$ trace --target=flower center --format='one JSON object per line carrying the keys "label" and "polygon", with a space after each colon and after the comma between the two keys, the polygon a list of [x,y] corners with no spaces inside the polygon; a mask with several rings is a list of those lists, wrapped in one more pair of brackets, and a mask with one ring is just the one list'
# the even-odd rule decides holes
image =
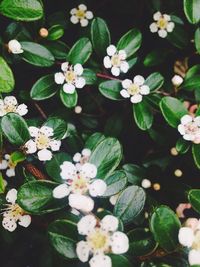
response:
{"label": "flower center", "polygon": [[16,112],[16,106],[14,105],[5,105],[4,108],[6,112],[7,113],[12,112]]}
{"label": "flower center", "polygon": [[186,133],[189,134],[193,134],[199,131],[200,129],[196,123],[192,122],[188,123],[185,127],[186,127],[185,130],[186,128]]}
{"label": "flower center", "polygon": [[49,137],[42,133],[39,133],[39,134],[36,140],[36,145],[38,149],[43,149],[48,147],[50,142],[50,141]]}
{"label": "flower center", "polygon": [[76,75],[74,71],[70,70],[65,73],[65,78],[67,82],[71,83],[76,79]]}
{"label": "flower center", "polygon": [[160,29],[165,29],[167,27],[168,21],[162,17],[158,20],[157,24]]}
{"label": "flower center", "polygon": [[8,163],[8,167],[11,168],[11,169],[16,167],[16,164],[11,161],[13,160],[9,159]]}
{"label": "flower center", "polygon": [[109,238],[108,234],[102,231],[101,229],[97,228],[92,233],[88,235],[87,240],[92,250],[96,251],[100,250],[103,251],[107,251],[109,248]]}
{"label": "flower center", "polygon": [[132,83],[127,90],[130,95],[135,95],[139,93],[140,92],[140,88],[139,85]]}
{"label": "flower center", "polygon": [[83,176],[79,174],[78,173],[76,178],[72,180],[71,187],[71,188],[74,193],[78,193],[83,194],[87,192],[89,183],[89,180],[87,179]]}
{"label": "flower center", "polygon": [[8,205],[8,207],[4,213],[4,216],[7,217],[7,216],[12,218],[16,220],[18,220],[24,213],[24,212],[18,204],[10,204],[12,205]]}
{"label": "flower center", "polygon": [[119,67],[121,64],[121,60],[119,55],[117,54],[115,55],[113,55],[111,59],[111,62],[113,66]]}
{"label": "flower center", "polygon": [[78,9],[76,12],[76,17],[80,18],[78,19],[83,19],[85,16],[85,11],[83,10]]}

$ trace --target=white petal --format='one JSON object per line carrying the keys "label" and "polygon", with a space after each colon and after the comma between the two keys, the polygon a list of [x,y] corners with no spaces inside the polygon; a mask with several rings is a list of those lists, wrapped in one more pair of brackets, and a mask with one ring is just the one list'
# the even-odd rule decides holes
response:
{"label": "white petal", "polygon": [[168,21],[172,20],[171,19],[170,15],[164,14],[163,15],[164,19]]}
{"label": "white petal", "polygon": [[184,139],[188,141],[193,141],[195,137],[195,135],[191,134],[185,134],[183,135],[183,139]]}
{"label": "white petal", "polygon": [[194,265],[199,265],[200,263],[200,251],[198,250],[193,249],[189,252],[188,261],[189,259],[189,264],[193,266]]}
{"label": "white petal", "polygon": [[69,195],[70,191],[68,186],[66,184],[62,184],[54,188],[53,193],[53,197],[59,199],[63,198]]}
{"label": "white petal", "polygon": [[73,94],[75,90],[75,86],[73,84],[67,83],[65,85],[64,83],[63,90],[64,92],[69,94]]}
{"label": "white petal", "polygon": [[151,32],[154,33],[158,31],[158,26],[155,22],[151,24],[150,25],[149,27]]}
{"label": "white petal", "polygon": [[77,7],[81,10],[86,11],[87,10],[87,6],[83,4],[81,4]]}
{"label": "white petal", "polygon": [[185,129],[184,125],[180,124],[178,126],[178,130],[182,136],[183,135],[185,134]]}
{"label": "white petal", "polygon": [[115,76],[119,76],[120,74],[120,68],[116,67],[112,67],[111,69],[111,73]]}
{"label": "white petal", "polygon": [[119,194],[119,193],[112,196],[109,198],[109,202],[114,206],[116,203],[118,199],[119,195]]}
{"label": "white petal", "polygon": [[174,30],[175,24],[173,22],[169,22],[167,25],[167,30],[168,32],[172,32]]}
{"label": "white petal", "polygon": [[4,217],[6,218],[3,218],[2,222],[2,226],[7,230],[11,232],[13,232],[17,227],[16,221],[13,219],[9,217]]}
{"label": "white petal", "polygon": [[80,241],[79,243],[78,241],[76,248],[76,252],[78,257],[81,262],[87,262],[89,258],[90,248],[87,242],[85,241]]}
{"label": "white petal", "polygon": [[72,15],[70,19],[70,20],[73,24],[77,24],[79,21],[80,20],[76,17],[78,16]]}
{"label": "white petal", "polygon": [[157,21],[158,20],[159,20],[162,14],[160,13],[162,12],[157,11],[159,12],[154,13],[153,18],[153,19]]}
{"label": "white petal", "polygon": [[4,157],[7,161],[8,160],[10,159],[10,155],[9,154],[5,154]]}
{"label": "white petal", "polygon": [[143,179],[141,185],[142,187],[146,189],[151,187],[151,181],[147,179]]}
{"label": "white petal", "polygon": [[59,140],[52,140],[50,143],[50,147],[52,151],[58,151],[59,150],[61,145],[61,141]]}
{"label": "white petal", "polygon": [[78,63],[79,64],[75,64],[74,68],[74,72],[78,75],[80,75],[78,76],[82,75],[83,71],[83,69],[82,65]]}
{"label": "white petal", "polygon": [[129,240],[126,234],[123,233],[118,231],[119,232],[115,232],[112,236],[111,241],[112,252],[115,254],[122,254],[127,252],[129,248]]}
{"label": "white petal", "polygon": [[192,246],[194,239],[194,233],[192,229],[188,227],[182,227],[181,229],[180,227],[178,238],[181,245],[188,247],[188,248]]}
{"label": "white petal", "polygon": [[48,126],[42,126],[39,131],[44,134],[48,137],[50,137],[54,135],[53,128],[52,128]]}
{"label": "white petal", "polygon": [[83,88],[85,86],[86,82],[84,78],[82,77],[78,77],[75,82],[76,89],[77,88]]}
{"label": "white petal", "polygon": [[104,195],[105,191],[106,191],[107,187],[106,183],[102,180],[100,179],[95,180],[92,184],[90,184],[89,188],[89,192],[92,197],[96,197]]}
{"label": "white petal", "polygon": [[94,17],[92,12],[91,11],[87,11],[85,15],[87,19],[92,19]]}
{"label": "white petal", "polygon": [[89,262],[90,266],[91,267],[112,267],[112,262],[110,257],[103,254],[101,254],[99,255],[93,256]]}
{"label": "white petal", "polygon": [[195,123],[197,123],[199,127],[200,125],[200,116],[198,116],[193,119]]}
{"label": "white petal", "polygon": [[145,85],[144,85],[140,87],[140,93],[143,95],[148,95],[150,93],[150,89],[149,86]]}
{"label": "white petal", "polygon": [[124,89],[120,91],[120,94],[123,96],[121,97],[128,98],[130,97],[130,95],[126,89]]}
{"label": "white petal", "polygon": [[128,62],[124,61],[123,61],[120,66],[120,68],[123,73],[127,73],[129,69],[129,65]]}
{"label": "white petal", "polygon": [[15,168],[9,168],[8,170],[7,168],[6,174],[8,177],[12,177],[15,176]]}
{"label": "white petal", "polygon": [[65,77],[62,72],[59,72],[54,75],[54,79],[57,84],[63,84],[65,79]]}
{"label": "white petal", "polygon": [[181,119],[181,124],[186,125],[188,123],[193,121],[193,117],[189,115],[184,115]]}
{"label": "white petal", "polygon": [[145,80],[143,76],[139,75],[138,75],[134,77],[133,82],[138,85],[140,86],[144,84]]}
{"label": "white petal", "polygon": [[171,81],[173,82],[171,83],[175,86],[180,86],[183,82],[183,78],[179,75],[174,75]]}
{"label": "white petal", "polygon": [[38,151],[37,156],[38,154],[38,158],[40,161],[44,161],[51,160],[52,156],[52,152],[50,150],[46,149],[41,149],[43,150]]}
{"label": "white petal", "polygon": [[67,71],[69,66],[69,62],[65,62],[61,64],[61,68],[63,72],[66,72]]}
{"label": "white petal", "polygon": [[14,54],[19,54],[23,52],[21,45],[18,41],[14,39],[15,40],[10,40],[8,44],[8,47],[10,51]]}
{"label": "white petal", "polygon": [[31,216],[29,215],[24,215],[20,217],[19,220],[18,224],[26,228],[31,224]]}
{"label": "white petal", "polygon": [[118,53],[121,60],[125,60],[127,56],[126,51],[124,50],[119,50],[119,52]]}
{"label": "white petal", "polygon": [[71,8],[70,14],[73,15],[77,12],[77,8],[73,8],[72,10]]}
{"label": "white petal", "polygon": [[35,153],[37,150],[36,143],[32,140],[30,140],[25,143],[26,153],[29,154]]}
{"label": "white petal", "polygon": [[162,38],[168,37],[167,36],[167,31],[163,29],[162,29],[158,31],[158,35]]}
{"label": "white petal", "polygon": [[114,216],[110,215],[107,215],[101,220],[100,224],[102,229],[109,232],[109,231],[112,232],[116,231],[117,230],[119,225],[119,221],[118,218],[117,218]]}
{"label": "white petal", "polygon": [[131,102],[134,103],[140,103],[142,100],[142,95],[138,94],[135,95],[131,97]]}
{"label": "white petal", "polygon": [[13,204],[16,202],[17,198],[17,190],[13,188],[14,189],[9,190],[6,196],[6,201]]}
{"label": "white petal", "polygon": [[23,115],[27,114],[28,110],[26,105],[25,104],[21,104],[17,107],[16,112],[21,116],[25,116]]}
{"label": "white petal", "polygon": [[69,179],[73,179],[76,174],[77,170],[76,171],[76,166],[72,163],[68,161],[66,161],[60,166],[61,170],[60,176],[61,174],[62,179],[66,180]]}
{"label": "white petal", "polygon": [[129,79],[126,79],[122,81],[122,84],[123,88],[128,89],[132,83],[133,82]]}
{"label": "white petal", "polygon": [[69,201],[69,205],[73,208],[74,208],[83,212],[91,212],[93,210],[94,206],[94,202],[90,197],[78,194],[70,194],[68,199]]}
{"label": "white petal", "polygon": [[17,99],[13,96],[8,96],[4,98],[4,103],[7,105],[17,105]]}
{"label": "white petal", "polygon": [[111,56],[113,56],[116,52],[117,50],[115,46],[113,45],[109,45],[111,46],[107,47],[107,51],[106,49],[108,55]]}
{"label": "white petal", "polygon": [[[91,155],[91,150],[87,148],[84,148],[81,153],[82,153],[83,156],[88,157]],[[199,116],[199,118],[200,118],[200,117]]]}
{"label": "white petal", "polygon": [[29,127],[29,132],[31,137],[37,137],[39,130],[39,128],[32,126]]}
{"label": "white petal", "polygon": [[104,67],[107,68],[111,68],[112,66],[111,61],[109,56],[105,56],[104,59],[103,64],[104,62]]}
{"label": "white petal", "polygon": [[86,163],[82,165],[81,172],[82,174],[89,178],[95,178],[97,174],[97,169],[95,165],[90,163]]}
{"label": "white petal", "polygon": [[95,227],[97,223],[97,221],[94,215],[87,215],[83,217],[82,217],[78,223],[77,225],[78,233],[81,235],[87,235],[91,232],[92,232]]}
{"label": "white petal", "polygon": [[74,163],[75,162],[79,162],[81,159],[81,154],[80,153],[76,153],[73,158]]}
{"label": "white petal", "polygon": [[86,27],[88,25],[89,21],[86,19],[82,19],[81,18],[80,23],[82,27]]}
{"label": "white petal", "polygon": [[1,161],[0,162],[0,170],[5,170],[8,166],[8,161],[7,160],[3,160]]}

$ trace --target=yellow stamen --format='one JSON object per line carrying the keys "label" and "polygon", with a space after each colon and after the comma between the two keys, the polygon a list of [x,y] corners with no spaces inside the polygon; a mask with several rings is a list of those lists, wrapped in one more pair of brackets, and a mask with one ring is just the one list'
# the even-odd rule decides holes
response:
{"label": "yellow stamen", "polygon": [[38,149],[43,149],[49,147],[50,140],[49,137],[42,133],[39,133],[38,138],[37,136],[36,144]]}
{"label": "yellow stamen", "polygon": [[111,59],[111,62],[113,66],[119,67],[121,64],[121,60],[119,56],[120,55],[115,54],[117,55],[113,55]]}
{"label": "yellow stamen", "polygon": [[167,27],[168,21],[163,17],[161,17],[157,22],[158,27],[161,29],[166,29]]}
{"label": "yellow stamen", "polygon": [[65,77],[66,81],[71,83],[72,82],[76,79],[76,75],[74,71],[70,70],[65,73]]}
{"label": "yellow stamen", "polygon": [[75,13],[76,17],[79,17],[77,18],[81,19],[85,18],[85,13],[87,13],[83,10],[79,9],[76,11],[76,15]]}
{"label": "yellow stamen", "polygon": [[139,85],[132,83],[127,90],[130,95],[135,95],[139,93],[140,92],[140,88]]}
{"label": "yellow stamen", "polygon": [[107,251],[109,247],[109,238],[108,234],[102,231],[101,229],[97,228],[96,228],[94,232],[93,232],[88,236],[87,241],[88,241],[90,246],[94,251],[97,250]]}

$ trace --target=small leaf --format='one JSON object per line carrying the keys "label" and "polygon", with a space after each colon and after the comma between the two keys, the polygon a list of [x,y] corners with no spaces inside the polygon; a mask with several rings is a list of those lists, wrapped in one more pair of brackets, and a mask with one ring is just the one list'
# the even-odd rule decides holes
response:
{"label": "small leaf", "polygon": [[198,53],[200,54],[200,28],[197,28],[195,32],[194,41],[195,39],[195,46]]}
{"label": "small leaf", "polygon": [[104,197],[108,197],[116,194],[123,190],[127,183],[127,179],[126,174],[124,171],[120,170],[121,171],[116,171],[110,176],[104,179],[107,185],[107,189],[103,196]]}
{"label": "small leaf", "polygon": [[78,63],[83,64],[88,60],[92,52],[92,45],[89,39],[87,38],[81,38],[76,42],[69,52],[67,58],[72,65],[73,63],[73,65]]}
{"label": "small leaf", "polygon": [[62,102],[66,107],[71,108],[75,107],[77,103],[78,99],[78,95],[76,89],[75,92],[72,94],[68,94],[63,91],[63,89],[61,89],[60,92],[60,97]]}
{"label": "small leaf", "polygon": [[190,146],[190,142],[187,141],[182,138],[178,139],[178,140],[176,144],[176,150],[179,152],[177,153],[184,154],[189,150]]}
{"label": "small leaf", "polygon": [[14,165],[16,165],[20,162],[24,161],[26,158],[26,157],[23,153],[19,151],[16,151],[12,153],[11,152],[10,159]]}
{"label": "small leaf", "polygon": [[140,185],[142,180],[146,178],[147,176],[146,169],[143,167],[137,166],[139,165],[131,164],[127,164],[123,165],[123,171],[124,169],[128,178],[128,182],[135,185]]}
{"label": "small leaf", "polygon": [[[0,173],[0,194],[4,193],[5,191],[5,179],[4,181],[3,176],[1,172]],[[2,202],[1,204],[1,198],[0,201],[0,208],[1,206]]]}
{"label": "small leaf", "polygon": [[86,140],[85,144],[85,148],[90,148],[88,149],[93,150],[95,146],[96,147],[103,139],[104,141],[105,137],[102,133],[97,132],[93,134]]}
{"label": "small leaf", "polygon": [[147,79],[145,81],[145,85],[148,85],[151,91],[157,90],[162,86],[164,82],[164,78],[160,73],[156,72],[154,73],[153,73],[147,77]]}
{"label": "small leaf", "polygon": [[114,208],[114,215],[118,217],[126,224],[130,223],[141,213],[143,209],[145,204],[146,196],[144,190],[140,187],[134,185],[126,188],[120,195]]}
{"label": "small leaf", "polygon": [[51,41],[49,42],[44,44],[45,47],[53,54],[56,59],[66,60],[67,54],[69,52],[69,48],[64,42],[60,41],[55,41],[51,42]]}
{"label": "small leaf", "polygon": [[44,124],[44,125],[52,128],[54,133],[54,138],[58,140],[62,139],[65,134],[66,134],[67,130],[67,124],[63,119],[56,117],[49,117],[45,123]]}
{"label": "small leaf", "polygon": [[95,72],[91,69],[84,69],[84,71],[82,75],[82,76],[85,80],[87,85],[91,85],[96,84],[97,80],[97,77]]}
{"label": "small leaf", "polygon": [[187,18],[189,22],[193,24],[197,24],[200,20],[200,12],[199,14],[200,6],[200,0],[184,0],[184,11]]}
{"label": "small leaf", "polygon": [[138,127],[142,130],[147,130],[151,128],[153,121],[153,115],[151,110],[148,104],[143,101],[139,103],[133,105],[133,113],[135,121]]}
{"label": "small leaf", "polygon": [[186,47],[189,43],[189,38],[187,32],[185,30],[184,26],[176,23],[175,26],[174,30],[170,33],[168,33],[167,38],[168,41],[176,47],[180,49],[185,49]]}
{"label": "small leaf", "polygon": [[184,89],[188,91],[192,91],[195,90],[195,89],[200,87],[200,75],[193,75],[192,77],[188,78],[185,79],[183,84],[181,85],[181,89]]}
{"label": "small leaf", "polygon": [[159,49],[155,50],[154,50],[147,54],[143,62],[144,66],[147,67],[151,67],[159,65],[164,62],[167,58],[168,54],[169,56],[169,51],[168,51],[164,49],[158,50]]}
{"label": "small leaf", "polygon": [[189,191],[188,195],[188,199],[193,208],[199,213],[200,213],[200,190],[198,189],[193,189]]}
{"label": "small leaf", "polygon": [[50,40],[54,41],[60,39],[64,34],[64,30],[62,26],[60,25],[53,25],[53,26],[49,28],[48,33],[47,39]]}
{"label": "small leaf", "polygon": [[200,144],[193,144],[192,147],[192,152],[194,161],[197,167],[200,169]]}
{"label": "small leaf", "polygon": [[108,81],[102,82],[99,86],[99,90],[103,96],[104,95],[107,98],[113,100],[123,100],[123,98],[120,93],[121,89],[122,91],[122,86],[120,81],[114,80],[110,80],[112,81]]}
{"label": "small leaf", "polygon": [[3,93],[8,93],[12,91],[14,87],[15,82],[14,77],[12,71],[6,62],[1,56],[0,59],[0,92]]}
{"label": "small leaf", "polygon": [[128,259],[125,256],[121,255],[116,255],[112,254],[110,255],[109,255],[112,261],[112,266],[115,267],[130,267],[132,266]]}

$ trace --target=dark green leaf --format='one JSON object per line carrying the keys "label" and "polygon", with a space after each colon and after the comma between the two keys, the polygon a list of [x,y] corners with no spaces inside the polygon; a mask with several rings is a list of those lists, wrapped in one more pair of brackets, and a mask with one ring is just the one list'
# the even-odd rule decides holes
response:
{"label": "dark green leaf", "polygon": [[126,174],[124,171],[120,170],[121,171],[116,171],[110,176],[103,180],[105,181],[107,185],[107,189],[103,196],[106,197],[108,197],[116,194],[123,190],[127,183],[127,179]]}
{"label": "dark green leaf", "polygon": [[168,41],[176,47],[182,49],[184,49],[189,43],[189,38],[187,32],[186,32],[184,27],[182,26],[184,25],[175,24],[175,26],[174,30],[170,33],[168,33],[167,37]]}
{"label": "dark green leaf", "polygon": [[145,81],[145,85],[148,85],[151,91],[157,90],[162,86],[164,82],[164,78],[160,73],[156,72],[154,73],[153,73],[147,77],[147,79]]}
{"label": "dark green leaf", "polygon": [[96,83],[97,81],[97,77],[95,72],[91,69],[84,69],[84,71],[82,75],[82,76],[85,80],[87,85],[92,85]]}
{"label": "dark green leaf", "polygon": [[200,75],[195,75],[191,77],[184,80],[184,82],[181,86],[181,89],[185,89],[186,90],[191,91],[200,87]]}
{"label": "dark green leaf", "polygon": [[188,199],[194,209],[199,213],[200,213],[200,190],[198,189],[193,189],[189,191],[188,195]]}
{"label": "dark green leaf", "polygon": [[69,48],[64,42],[60,41],[56,41],[52,42],[49,42],[43,45],[54,55],[54,57],[57,59],[66,60],[67,54],[69,52]]}
{"label": "dark green leaf", "polygon": [[63,138],[67,131],[67,124],[63,119],[56,117],[49,117],[47,121],[44,124],[44,125],[52,128],[54,133],[54,138],[59,140]]}
{"label": "dark green leaf", "polygon": [[64,34],[64,30],[62,26],[60,25],[53,25],[53,26],[49,28],[48,32],[49,32],[47,39],[50,40],[54,41],[60,39]]}
{"label": "dark green leaf", "polygon": [[93,148],[95,147],[103,140],[105,139],[105,136],[101,133],[98,132],[93,134],[86,140],[85,147],[85,148],[89,148],[91,150],[95,149]]}
{"label": "dark green leaf", "polygon": [[200,20],[200,12],[199,14],[200,6],[200,0],[184,0],[184,11],[187,18],[190,23],[195,24],[199,22]]}
{"label": "dark green leaf", "polygon": [[12,71],[6,62],[1,56],[0,59],[0,92],[3,93],[8,93],[12,91],[14,87],[15,82],[14,77]]}
{"label": "dark green leaf", "polygon": [[192,147],[192,152],[194,161],[197,167],[200,169],[200,145],[198,144],[193,144]]}
{"label": "dark green leaf", "polygon": [[62,102],[66,107],[71,108],[75,107],[77,103],[78,99],[78,95],[76,90],[73,94],[69,94],[65,93],[61,88],[60,93],[60,97]]}
{"label": "dark green leaf", "polygon": [[176,150],[179,152],[177,153],[184,154],[189,150],[190,146],[190,142],[187,141],[182,138],[178,139],[178,140],[176,144]]}
{"label": "dark green leaf", "polygon": [[151,110],[148,104],[143,101],[139,103],[133,105],[133,113],[135,121],[138,127],[142,130],[146,130],[151,128],[153,121],[153,115]]}
{"label": "dark green leaf", "polygon": [[87,38],[81,38],[76,42],[69,52],[67,58],[72,65],[73,63],[73,65],[77,63],[84,64],[89,58],[92,52],[92,45],[89,39]]}
{"label": "dark green leaf", "polygon": [[107,99],[108,98],[112,100],[123,100],[123,98],[120,94],[121,89],[122,91],[122,86],[120,81],[116,80],[109,80],[111,81],[106,81],[101,83],[99,86],[99,90],[103,96],[104,95]]}

